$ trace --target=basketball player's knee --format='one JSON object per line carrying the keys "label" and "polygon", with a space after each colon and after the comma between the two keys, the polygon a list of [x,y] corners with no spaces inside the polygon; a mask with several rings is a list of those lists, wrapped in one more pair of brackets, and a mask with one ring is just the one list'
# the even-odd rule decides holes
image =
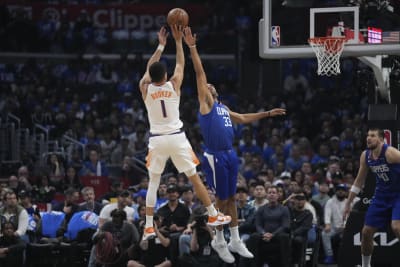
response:
{"label": "basketball player's knee", "polygon": [[236,203],[235,196],[231,196],[227,198],[229,199],[225,200],[227,201],[227,204],[233,204],[231,203],[235,204]]}
{"label": "basketball player's knee", "polygon": [[397,238],[400,234],[400,221],[398,220],[394,221],[392,221],[391,226],[391,227],[393,231],[396,234]]}
{"label": "basketball player's knee", "polygon": [[364,240],[368,240],[372,239],[375,232],[375,230],[373,228],[369,227],[363,227],[362,232],[362,239]]}

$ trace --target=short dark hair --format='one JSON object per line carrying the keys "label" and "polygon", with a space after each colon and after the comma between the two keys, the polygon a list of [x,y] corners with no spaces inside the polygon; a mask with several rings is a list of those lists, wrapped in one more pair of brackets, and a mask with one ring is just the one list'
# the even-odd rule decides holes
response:
{"label": "short dark hair", "polygon": [[166,72],[166,65],[160,62],[154,62],[149,68],[149,72],[152,82],[160,82],[162,81],[164,77]]}
{"label": "short dark hair", "polygon": [[121,191],[119,194],[119,197],[129,197],[130,196],[130,192],[127,190],[123,190],[125,191]]}
{"label": "short dark hair", "polygon": [[368,129],[371,131],[377,131],[378,135],[378,137],[382,138],[383,140],[384,136],[384,130],[381,129],[376,127],[372,127]]}
{"label": "short dark hair", "polygon": [[123,219],[124,220],[128,219],[127,218],[127,213],[123,210],[119,209],[116,209],[112,210],[110,214],[112,218],[118,217]]}

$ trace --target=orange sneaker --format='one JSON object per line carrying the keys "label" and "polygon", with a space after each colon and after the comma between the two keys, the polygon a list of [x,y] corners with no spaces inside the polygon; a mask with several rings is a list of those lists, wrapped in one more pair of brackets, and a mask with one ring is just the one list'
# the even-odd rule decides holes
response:
{"label": "orange sneaker", "polygon": [[219,212],[217,215],[218,216],[208,216],[208,223],[206,223],[210,226],[216,226],[228,224],[231,222],[231,216],[227,215],[223,215],[225,214]]}
{"label": "orange sneaker", "polygon": [[148,227],[144,229],[142,240],[147,240],[151,238],[156,236],[156,234],[154,228],[155,227]]}

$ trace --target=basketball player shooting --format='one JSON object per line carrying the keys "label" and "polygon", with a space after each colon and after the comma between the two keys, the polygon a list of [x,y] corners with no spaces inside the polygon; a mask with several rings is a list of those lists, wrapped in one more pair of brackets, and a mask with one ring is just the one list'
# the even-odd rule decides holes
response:
{"label": "basketball player shooting", "polygon": [[[147,110],[148,118],[150,125],[150,135],[148,147],[148,154],[146,158],[146,163],[149,173],[149,181],[148,192],[146,198],[146,219],[143,237],[144,240],[155,235],[153,224],[154,207],[156,203],[157,190],[159,186],[161,175],[165,167],[166,161],[170,158],[179,172],[185,173],[188,177],[194,188],[198,197],[206,207],[209,215],[208,222],[217,225],[227,224],[231,221],[230,217],[217,212],[209,197],[206,189],[197,173],[196,168],[199,162],[182,128],[183,124],[180,118],[179,107],[181,90],[180,90],[184,74],[184,65],[185,61],[182,44],[183,32],[183,26],[174,25],[170,25],[172,33],[176,46],[176,66],[172,77],[168,81],[166,66],[159,61],[167,41],[168,33],[166,28],[162,27],[158,33],[159,45],[147,63],[146,71],[139,83],[139,87]],[[177,227],[174,223],[171,227]]]}
{"label": "basketball player shooting", "polygon": [[395,235],[400,239],[400,151],[384,143],[384,133],[382,129],[372,128],[368,131],[367,140],[367,149],[360,155],[360,167],[356,178],[351,188],[349,196],[347,200],[344,212],[344,219],[346,220],[351,208],[351,204],[356,196],[358,195],[365,182],[369,168],[374,173],[376,181],[376,189],[365,217],[365,222],[362,231],[361,245],[362,263],[362,267],[371,267],[371,256],[374,248],[373,239],[374,233],[381,229],[385,229],[390,221],[391,227]]}

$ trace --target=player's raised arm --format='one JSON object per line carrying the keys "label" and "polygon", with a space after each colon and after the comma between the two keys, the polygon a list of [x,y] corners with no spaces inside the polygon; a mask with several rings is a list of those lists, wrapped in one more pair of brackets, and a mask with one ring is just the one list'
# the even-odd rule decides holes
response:
{"label": "player's raised arm", "polygon": [[193,35],[189,26],[184,29],[184,39],[186,43],[190,50],[192,60],[194,69],[196,74],[198,97],[200,105],[200,113],[204,114],[209,112],[211,108],[214,101],[213,97],[209,89],[205,72],[203,68],[201,60],[197,50],[196,43],[196,34]]}
{"label": "player's raised arm", "polygon": [[366,178],[368,173],[368,167],[366,161],[366,153],[365,151],[361,154],[360,159],[360,166],[357,175],[351,188],[347,199],[346,202],[343,217],[343,219],[346,220],[350,212],[351,206],[355,197],[358,195],[365,183]]}
{"label": "player's raised arm", "polygon": [[152,64],[159,61],[163,51],[167,42],[168,33],[165,27],[162,27],[158,33],[158,38],[159,44],[152,56],[149,59],[146,67],[146,71],[143,76],[139,83],[139,87],[141,91],[143,98],[145,97],[147,88],[147,84],[151,83],[151,79],[149,73],[149,69]]}
{"label": "player's raised arm", "polygon": [[264,118],[278,116],[287,114],[286,113],[286,109],[280,108],[275,108],[268,111],[261,112],[255,113],[250,113],[242,114],[229,110],[229,113],[231,118],[233,122],[242,124],[249,123]]}
{"label": "player's raised arm", "polygon": [[180,90],[182,83],[184,75],[184,71],[185,61],[182,43],[183,33],[183,26],[178,25],[174,24],[176,25],[171,25],[172,34],[175,40],[176,48],[176,63],[174,73],[170,80],[173,84],[174,88],[178,95],[180,94]]}

